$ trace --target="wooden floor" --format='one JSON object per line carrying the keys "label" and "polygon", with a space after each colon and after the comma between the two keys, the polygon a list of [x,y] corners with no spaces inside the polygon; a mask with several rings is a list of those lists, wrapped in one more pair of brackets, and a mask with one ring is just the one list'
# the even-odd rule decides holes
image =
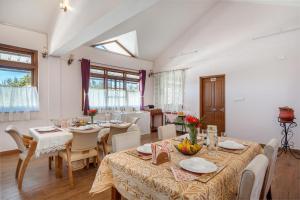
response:
{"label": "wooden floor", "polygon": [[[97,169],[92,167],[74,172],[75,182],[75,186],[72,190],[69,185],[66,168],[64,164],[63,179],[56,179],[54,170],[49,171],[48,168],[47,158],[32,160],[30,162],[24,178],[22,191],[18,191],[16,179],[14,177],[15,169],[18,157],[15,153],[14,155],[1,156],[0,161],[1,166],[0,171],[1,178],[0,189],[0,200],[39,199],[57,200],[64,199],[81,200],[90,199],[101,199],[105,200],[110,199],[110,190],[101,195],[97,195],[93,197],[89,196],[88,192],[90,189],[94,179]],[[300,200],[300,160],[297,160],[290,156],[283,154],[278,159],[275,178],[273,182],[272,189],[273,199],[288,200],[286,199],[295,200]],[[157,140],[157,134],[152,134],[151,136],[147,135],[142,137],[142,143],[145,143]]]}

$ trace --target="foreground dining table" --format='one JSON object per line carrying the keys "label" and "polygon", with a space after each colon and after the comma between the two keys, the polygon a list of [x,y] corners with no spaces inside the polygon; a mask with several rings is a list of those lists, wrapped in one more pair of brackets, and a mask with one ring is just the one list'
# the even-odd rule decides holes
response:
{"label": "foreground dining table", "polygon": [[[121,195],[128,199],[190,199],[231,200],[236,198],[240,178],[242,171],[254,157],[262,151],[261,147],[258,143],[233,139],[241,143],[245,144],[247,148],[243,151],[238,153],[231,151],[223,151],[219,150],[216,155],[209,154],[206,147],[192,157],[201,157],[215,163],[219,166],[223,166],[218,172],[213,175],[199,175],[200,178],[192,181],[176,181],[170,168],[173,166],[178,166],[179,161],[190,158],[192,156],[186,156],[180,153],[174,148],[171,154],[171,161],[158,165],[151,164],[151,160],[143,160],[128,153],[128,150],[108,155],[102,161],[89,194],[96,194],[115,187]],[[178,143],[172,139],[167,141],[174,144]]]}
{"label": "foreground dining table", "polygon": [[[63,150],[65,149],[65,145],[67,142],[73,138],[73,134],[68,130],[67,129],[55,128],[55,130],[47,132],[39,132],[38,129],[44,127],[36,127],[34,128],[30,128],[29,131],[30,135],[37,141],[37,147],[35,153],[35,155],[37,158],[41,156],[53,156],[55,157],[55,174],[57,178],[61,178],[62,176],[62,160],[58,155],[58,151]],[[49,157],[49,160],[53,158]],[[51,165],[48,167],[51,168]]]}

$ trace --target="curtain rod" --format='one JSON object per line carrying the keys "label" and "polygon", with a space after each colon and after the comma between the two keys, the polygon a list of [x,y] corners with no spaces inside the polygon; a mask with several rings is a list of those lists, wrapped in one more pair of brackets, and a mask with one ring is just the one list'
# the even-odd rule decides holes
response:
{"label": "curtain rod", "polygon": [[170,72],[182,70],[184,71],[190,69],[188,68],[181,68],[181,69],[167,70],[158,72],[154,72],[153,74],[157,74],[165,72]]}
{"label": "curtain rod", "polygon": [[157,74],[163,73],[166,72],[170,72],[182,70],[184,71],[189,69],[191,68],[182,68],[180,69],[168,70],[157,72],[152,72],[152,70],[149,74],[149,77],[154,75]]}
{"label": "curtain rod", "polygon": [[[117,66],[103,63],[97,62],[91,62],[93,61],[89,62],[93,64],[107,66],[120,69],[125,69],[133,71],[140,71],[135,69],[125,67]],[[81,59],[77,60],[80,62],[83,60]]]}

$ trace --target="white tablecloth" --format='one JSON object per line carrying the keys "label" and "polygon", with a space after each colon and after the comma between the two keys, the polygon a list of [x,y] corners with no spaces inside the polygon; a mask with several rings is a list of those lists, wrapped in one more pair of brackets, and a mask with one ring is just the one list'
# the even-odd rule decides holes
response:
{"label": "white tablecloth", "polygon": [[73,134],[67,130],[63,129],[60,130],[62,131],[57,132],[53,132],[40,134],[40,133],[35,130],[39,128],[40,127],[35,127],[37,128],[30,128],[29,131],[30,135],[37,141],[37,146],[35,154],[37,158],[38,157],[43,154],[48,154],[53,153],[57,151],[65,149],[65,145],[69,140],[73,138]]}

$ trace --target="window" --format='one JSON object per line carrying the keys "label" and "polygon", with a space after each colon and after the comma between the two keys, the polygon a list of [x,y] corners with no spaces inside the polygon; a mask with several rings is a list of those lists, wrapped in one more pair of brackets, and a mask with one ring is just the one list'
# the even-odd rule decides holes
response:
{"label": "window", "polygon": [[22,48],[10,46],[8,45],[0,44],[0,113],[27,112],[38,111],[39,105],[37,91],[37,51],[30,50]]}
{"label": "window", "polygon": [[121,43],[116,40],[114,40],[112,41],[104,42],[99,44],[93,45],[93,47],[103,50],[113,52],[119,54],[125,55],[126,56],[135,57],[129,50],[124,47]]}
{"label": "window", "polygon": [[[91,108],[96,108],[102,110],[120,110],[128,108],[133,108],[138,109],[140,106],[139,78],[138,73],[112,69],[93,66],[91,69],[90,85],[89,94],[89,102]],[[101,71],[101,73],[96,73],[96,71]]]}
{"label": "window", "polygon": [[182,70],[175,70],[177,71],[163,72],[154,75],[154,91],[155,106],[162,108],[165,111],[175,112],[180,111],[182,110],[183,102],[184,77],[184,71]]}

